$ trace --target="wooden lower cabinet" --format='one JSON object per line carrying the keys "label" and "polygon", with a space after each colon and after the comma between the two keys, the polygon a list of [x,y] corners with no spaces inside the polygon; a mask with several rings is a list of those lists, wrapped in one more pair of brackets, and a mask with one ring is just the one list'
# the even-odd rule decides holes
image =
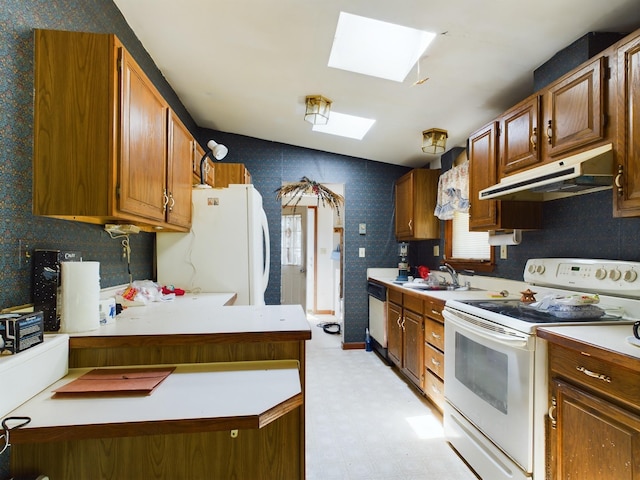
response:
{"label": "wooden lower cabinet", "polygon": [[394,364],[401,367],[403,355],[402,354],[402,346],[403,338],[401,322],[402,322],[402,306],[390,301],[387,304],[387,320],[388,324],[387,333],[387,339],[388,343],[387,350],[388,359]]}
{"label": "wooden lower cabinet", "polygon": [[442,411],[444,403],[444,320],[442,313],[445,302],[421,293],[407,292],[400,288],[388,287],[387,318],[388,360],[436,406]]}
{"label": "wooden lower cabinet", "polygon": [[547,423],[548,440],[547,449],[547,479],[640,480],[640,371],[624,367],[614,360],[616,354],[609,351],[593,352],[587,347],[579,350],[549,343],[550,408]]}
{"label": "wooden lower cabinet", "polygon": [[554,396],[556,404],[556,423],[555,445],[553,456],[556,474],[552,478],[563,479],[585,479],[590,478],[602,480],[640,479],[640,416],[631,413],[608,401],[581,389],[559,380],[554,380]]}
{"label": "wooden lower cabinet", "polygon": [[404,315],[403,332],[404,336],[403,347],[403,370],[406,376],[417,386],[423,390],[424,385],[423,371],[424,357],[424,319],[421,313],[417,313],[406,309]]}

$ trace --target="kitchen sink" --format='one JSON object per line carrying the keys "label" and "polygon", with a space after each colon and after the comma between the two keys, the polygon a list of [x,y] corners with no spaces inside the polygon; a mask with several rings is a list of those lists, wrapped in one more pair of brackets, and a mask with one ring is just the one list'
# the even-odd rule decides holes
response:
{"label": "kitchen sink", "polygon": [[473,287],[466,285],[455,287],[451,284],[441,284],[433,285],[425,283],[419,282],[407,282],[402,284],[403,287],[411,288],[420,290],[433,291],[481,291],[482,289]]}

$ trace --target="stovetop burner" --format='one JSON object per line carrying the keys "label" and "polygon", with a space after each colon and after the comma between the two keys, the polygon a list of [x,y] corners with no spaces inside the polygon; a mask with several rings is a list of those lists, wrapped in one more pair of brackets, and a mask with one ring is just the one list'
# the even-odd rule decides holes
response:
{"label": "stovetop burner", "polygon": [[606,313],[600,317],[574,318],[565,318],[559,317],[547,312],[535,309],[528,304],[515,300],[506,300],[460,300],[459,302],[501,315],[506,316],[529,323],[537,324],[560,323],[574,323],[623,320],[621,316]]}

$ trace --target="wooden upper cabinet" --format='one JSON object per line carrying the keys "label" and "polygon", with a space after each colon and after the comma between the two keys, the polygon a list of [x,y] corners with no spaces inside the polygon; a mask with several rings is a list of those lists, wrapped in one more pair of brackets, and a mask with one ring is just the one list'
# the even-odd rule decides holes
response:
{"label": "wooden upper cabinet", "polygon": [[542,204],[538,202],[532,202],[488,200],[479,200],[479,192],[483,189],[496,184],[498,180],[498,122],[492,122],[471,135],[469,139],[469,198],[470,202],[469,217],[469,231],[481,231],[513,229],[537,229],[542,227]]}
{"label": "wooden upper cabinet", "polygon": [[433,239],[439,238],[439,220],[434,214],[437,196],[437,187],[440,170],[424,169],[414,169],[402,176],[396,181],[395,190],[396,207],[395,218],[395,232],[397,240],[402,241]]}
{"label": "wooden upper cabinet", "polygon": [[522,169],[538,165],[541,161],[541,149],[539,143],[541,139],[539,121],[541,99],[539,95],[534,95],[505,112],[499,119],[500,143],[499,151],[500,167],[500,178]]}
{"label": "wooden upper cabinet", "polygon": [[185,186],[191,183],[192,136],[170,111],[168,104],[129,53],[114,35],[48,30],[35,30],[33,201],[33,214],[98,224],[113,223],[133,223],[148,231],[161,230],[188,231],[190,213],[183,210],[191,201],[191,189]]}
{"label": "wooden upper cabinet", "polygon": [[122,107],[121,116],[120,177],[118,183],[119,191],[118,206],[121,211],[141,216],[161,222],[165,220],[165,207],[167,200],[165,191],[167,156],[167,119],[168,105],[133,59],[124,48],[120,47],[119,52],[121,68],[121,87]]}
{"label": "wooden upper cabinet", "polygon": [[604,56],[600,56],[552,84],[544,91],[544,114],[543,125],[547,156],[552,157],[562,155],[600,140],[604,139],[604,112],[605,76],[606,68]]}
{"label": "wooden upper cabinet", "polygon": [[614,217],[640,216],[640,33],[636,33],[617,48],[617,122],[618,126],[616,180],[614,187]]}
{"label": "wooden upper cabinet", "polygon": [[226,187],[231,184],[251,184],[251,176],[244,164],[236,163],[227,163],[213,162],[212,166],[213,170],[213,182],[212,186],[222,188]]}
{"label": "wooden upper cabinet", "polygon": [[497,172],[497,138],[498,126],[496,122],[492,122],[470,135],[469,143],[469,197],[470,201],[469,218],[469,230],[486,229],[488,230],[498,225],[498,216],[499,202],[495,200],[479,200],[479,192],[484,189],[497,183],[498,179]]}
{"label": "wooden upper cabinet", "polygon": [[191,167],[194,151],[195,141],[188,130],[173,111],[169,111],[168,128],[168,140],[169,144],[167,166],[167,221],[172,224],[189,228],[191,224],[191,201],[192,179],[191,168],[185,168],[185,165]]}

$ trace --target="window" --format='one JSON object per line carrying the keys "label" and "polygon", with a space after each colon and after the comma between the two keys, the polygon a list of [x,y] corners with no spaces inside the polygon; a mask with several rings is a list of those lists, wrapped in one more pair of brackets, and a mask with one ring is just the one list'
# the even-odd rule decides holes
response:
{"label": "window", "polygon": [[485,272],[492,271],[494,266],[493,249],[488,242],[488,232],[469,232],[469,213],[454,212],[454,220],[449,220],[445,222],[445,260],[458,270],[468,269],[480,272]]}
{"label": "window", "polygon": [[281,235],[281,265],[302,265],[302,223],[300,214],[281,215],[281,226],[282,230]]}

